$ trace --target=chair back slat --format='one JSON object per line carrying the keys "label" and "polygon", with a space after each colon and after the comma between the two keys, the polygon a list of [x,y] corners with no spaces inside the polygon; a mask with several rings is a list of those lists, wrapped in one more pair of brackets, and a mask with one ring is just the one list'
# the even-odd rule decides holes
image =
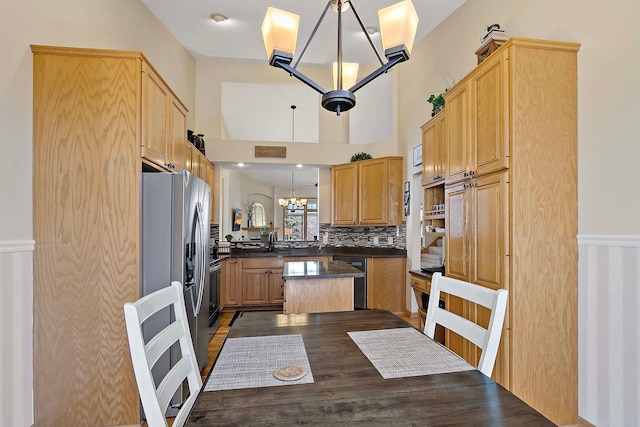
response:
{"label": "chair back slat", "polygon": [[156,335],[146,344],[145,348],[147,359],[149,366],[153,367],[161,356],[176,342],[183,336],[184,332],[182,325],[182,321],[175,321],[167,327],[162,330]]}
{"label": "chair back slat", "polygon": [[[455,332],[478,346],[482,351],[477,369],[489,377],[492,373],[496,358],[506,311],[508,291],[503,289],[494,290],[467,282],[442,276],[441,273],[434,273],[432,277],[430,297],[426,315],[424,333],[430,337],[434,338],[436,323]],[[491,310],[491,314],[487,330],[471,321],[446,310],[439,308],[440,295],[441,291],[446,293],[483,306]]]}
{"label": "chair back slat", "polygon": [[187,377],[192,369],[187,358],[181,358],[170,370],[168,374],[166,375],[158,386],[156,390],[160,407],[163,412],[165,412],[173,396],[178,388]]}
{"label": "chair back slat", "polygon": [[[167,427],[166,411],[174,395],[187,378],[189,394],[175,417],[173,427],[182,427],[201,388],[202,382],[189,329],[182,286],[180,282],[172,282],[170,286],[146,296],[133,303],[125,303],[124,310],[127,332],[134,371],[143,408],[149,427]],[[169,306],[173,307],[174,320],[145,343],[142,331],[142,324],[154,314]],[[152,368],[161,356],[178,341],[182,357],[175,363],[156,388]]]}
{"label": "chair back slat", "polygon": [[446,328],[455,331],[460,335],[472,342],[476,345],[481,348],[485,345],[487,330],[469,320],[454,314],[438,307],[436,315],[437,323]]}

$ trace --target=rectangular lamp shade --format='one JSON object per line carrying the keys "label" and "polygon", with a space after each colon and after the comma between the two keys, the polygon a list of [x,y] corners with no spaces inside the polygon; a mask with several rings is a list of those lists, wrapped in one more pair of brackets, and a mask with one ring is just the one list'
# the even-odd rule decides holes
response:
{"label": "rectangular lamp shade", "polygon": [[299,15],[272,7],[269,7],[265,15],[261,28],[264,43],[268,59],[270,59],[274,50],[285,52],[293,55],[296,48],[297,36],[299,24]]}
{"label": "rectangular lamp shade", "polygon": [[348,89],[352,87],[356,82],[359,64],[357,63],[350,63],[342,62],[342,88],[338,88],[338,63],[333,61],[333,86],[334,90],[339,89]]}
{"label": "rectangular lamp shade", "polygon": [[384,50],[400,46],[404,44],[409,55],[412,49],[419,19],[415,8],[410,0],[404,0],[400,2],[379,10],[378,14],[381,39]]}

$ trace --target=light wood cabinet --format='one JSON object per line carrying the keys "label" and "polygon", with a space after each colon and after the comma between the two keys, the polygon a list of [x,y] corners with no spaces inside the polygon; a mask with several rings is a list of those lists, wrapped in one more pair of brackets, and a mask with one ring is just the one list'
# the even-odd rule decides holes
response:
{"label": "light wood cabinet", "polygon": [[445,164],[446,168],[445,174],[447,184],[500,170],[509,167],[508,121],[509,101],[508,83],[508,51],[502,51],[496,53],[482,63],[476,72],[444,95],[447,107]]}
{"label": "light wood cabinet", "polygon": [[443,110],[437,114],[430,120],[421,127],[422,133],[422,185],[426,187],[438,184],[444,180],[445,167],[444,162],[445,119],[446,121],[445,111]]}
{"label": "light wood cabinet", "polygon": [[163,168],[167,167],[168,159],[168,151],[167,138],[169,133],[168,128],[170,123],[169,118],[171,95],[167,86],[149,65],[143,62],[142,65],[142,116],[143,120],[142,129],[142,158],[154,163]]}
{"label": "light wood cabinet", "polygon": [[211,189],[210,218],[211,224],[215,224],[214,212],[215,210],[214,197],[215,171],[213,163],[206,161],[206,181],[209,185]]}
{"label": "light wood cabinet", "polygon": [[241,305],[261,305],[282,304],[284,300],[284,282],[282,278],[283,271],[283,267],[285,259],[280,257],[261,257],[257,258],[251,258],[242,260],[242,277],[241,290],[242,294]]}
{"label": "light wood cabinet", "polygon": [[242,273],[242,284],[241,305],[263,305],[268,303],[269,293],[269,271],[262,269],[249,269],[243,268]]}
{"label": "light wood cabinet", "polygon": [[[577,243],[577,116],[576,109],[578,44],[512,38],[493,53],[446,94],[445,182],[446,224],[446,275],[493,288],[509,289],[508,310],[493,378],[558,425],[575,424],[577,419]],[[447,303],[450,309],[482,324],[488,322],[488,311],[449,296]],[[478,353],[475,346],[450,334],[446,344],[473,363],[477,362]],[[553,101],[540,94],[553,94]]]}
{"label": "light wood cabinet", "polygon": [[406,258],[367,258],[367,307],[371,309],[382,309],[397,313],[404,313],[406,306]]}
{"label": "light wood cabinet", "polygon": [[242,263],[237,259],[226,258],[223,264],[223,269],[221,276],[223,279],[221,293],[223,301],[223,307],[234,307],[240,305],[240,294],[242,279]]}
{"label": "light wood cabinet", "polygon": [[141,153],[142,159],[163,169],[177,171],[184,169],[186,161],[184,149],[184,143],[186,139],[186,118],[187,110],[175,96],[163,80],[147,62],[143,61],[141,80],[142,88],[141,92],[142,100],[142,130]]}
{"label": "light wood cabinet", "polygon": [[191,168],[190,172],[194,175],[195,175],[201,178],[201,155],[199,151],[194,147],[191,150]]}
{"label": "light wood cabinet", "polygon": [[193,173],[194,168],[193,170],[192,159],[193,153],[196,149],[195,148],[191,143],[187,142],[184,147],[185,149],[185,162],[184,169],[191,173]]}
{"label": "light wood cabinet", "polygon": [[169,169],[178,172],[186,168],[186,144],[188,144],[185,138],[186,132],[186,124],[187,120],[186,115],[186,111],[182,105],[174,98],[172,97],[170,107],[171,105],[170,115],[172,122],[170,136],[169,157],[170,161],[168,165]]}
{"label": "light wood cabinet", "polygon": [[346,164],[332,166],[332,225],[400,225],[403,217],[402,207],[403,187],[402,189],[403,170],[402,157],[386,157],[378,159],[365,160]]}
{"label": "light wood cabinet", "polygon": [[176,97],[140,52],[33,46],[33,224],[36,247],[33,260],[34,284],[33,365],[34,425],[49,425],[53,419],[57,425],[139,425],[141,418],[138,392],[132,368],[122,308],[124,303],[140,298],[140,178],[143,162],[165,170],[168,159],[167,142],[170,129],[177,133],[186,110],[178,101],[182,118],[173,123],[170,100]]}
{"label": "light wood cabinet", "polygon": [[269,273],[269,296],[268,301],[269,303],[282,304],[284,301],[284,289],[283,268],[273,268]]}
{"label": "light wood cabinet", "polygon": [[331,171],[332,193],[332,225],[357,225],[359,220],[358,213],[358,170],[357,163],[344,164],[332,166]]}

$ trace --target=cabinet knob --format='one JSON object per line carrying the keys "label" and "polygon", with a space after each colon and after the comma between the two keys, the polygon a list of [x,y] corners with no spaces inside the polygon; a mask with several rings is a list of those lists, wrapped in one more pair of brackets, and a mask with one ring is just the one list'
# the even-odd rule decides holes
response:
{"label": "cabinet knob", "polygon": [[469,173],[465,171],[463,175],[464,177],[468,177],[469,175]]}
{"label": "cabinet knob", "polygon": [[469,174],[471,176],[475,175],[475,171],[470,171]]}

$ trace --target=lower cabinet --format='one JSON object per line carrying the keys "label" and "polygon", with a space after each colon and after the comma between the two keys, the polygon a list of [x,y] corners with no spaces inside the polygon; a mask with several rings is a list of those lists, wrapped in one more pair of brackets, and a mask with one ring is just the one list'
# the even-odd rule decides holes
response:
{"label": "lower cabinet", "polygon": [[270,271],[269,277],[269,297],[268,302],[273,303],[282,304],[284,301],[284,289],[283,268],[275,268]]}
{"label": "lower cabinet", "polygon": [[406,269],[406,258],[367,258],[367,307],[371,309],[382,309],[397,313],[404,313],[406,309],[406,289],[405,285]]}
{"label": "lower cabinet", "polygon": [[226,307],[234,307],[240,305],[239,291],[242,278],[242,264],[240,260],[228,258],[223,262],[221,275],[222,281],[221,287],[222,303],[221,305],[223,309]]}
{"label": "lower cabinet", "polygon": [[242,260],[241,298],[240,305],[255,305],[282,304],[284,300],[284,282],[282,278],[283,270],[284,258],[263,257],[265,258],[251,258]]}

